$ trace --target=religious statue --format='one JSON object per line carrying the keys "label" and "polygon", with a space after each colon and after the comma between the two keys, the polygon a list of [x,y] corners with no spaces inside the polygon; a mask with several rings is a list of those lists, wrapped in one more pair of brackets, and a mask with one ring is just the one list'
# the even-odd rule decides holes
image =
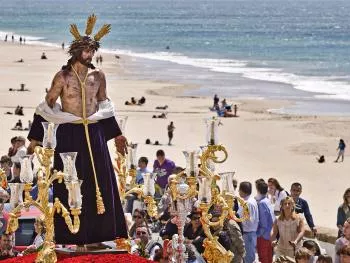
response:
{"label": "religious statue", "polygon": [[[111,25],[106,24],[92,37],[91,35],[97,18],[94,14],[87,18],[85,36],[80,35],[78,27],[74,24],[70,26],[70,31],[74,37],[68,51],[70,59],[54,77],[45,99],[36,109],[32,126],[29,133],[28,138],[31,142],[27,152],[32,153],[36,145],[40,145],[43,140],[44,133],[42,122],[54,123],[59,125],[56,132],[57,144],[54,157],[54,169],[63,171],[63,164],[59,154],[66,152],[77,152],[76,163],[78,178],[83,181],[81,187],[82,197],[82,209],[80,217],[80,231],[76,234],[71,234],[61,216],[57,215],[54,219],[56,244],[76,244],[80,250],[100,247],[103,241],[113,240],[117,238],[128,238],[127,230],[112,163],[108,150],[107,141],[114,138],[119,152],[124,153],[126,148],[126,139],[122,134],[115,117],[115,110],[113,104],[107,95],[105,74],[100,70],[96,69],[92,63],[92,58],[100,46],[100,39],[110,32]],[[68,204],[68,192],[64,184],[54,183],[54,196],[58,198],[67,208]],[[61,105],[56,102],[60,97]]]}

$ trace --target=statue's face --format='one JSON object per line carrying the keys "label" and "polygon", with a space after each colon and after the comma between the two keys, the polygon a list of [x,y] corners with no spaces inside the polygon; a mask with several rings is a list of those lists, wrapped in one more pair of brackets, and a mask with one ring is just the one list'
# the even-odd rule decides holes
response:
{"label": "statue's face", "polygon": [[88,49],[84,49],[81,54],[79,58],[79,62],[84,65],[87,66],[89,66],[91,63],[93,57],[95,53],[95,50],[87,48]]}

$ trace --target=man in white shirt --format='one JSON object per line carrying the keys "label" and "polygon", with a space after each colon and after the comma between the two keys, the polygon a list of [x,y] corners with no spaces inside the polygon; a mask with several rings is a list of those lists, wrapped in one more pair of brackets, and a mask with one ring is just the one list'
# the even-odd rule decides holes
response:
{"label": "man in white shirt", "polygon": [[25,145],[26,139],[22,136],[17,136],[15,143],[15,146],[16,150],[17,150],[15,155],[11,157],[11,161],[14,163],[15,162],[20,162],[22,158],[26,155],[27,155],[27,149]]}
{"label": "man in white shirt", "polygon": [[[239,193],[240,197],[246,201],[249,211],[250,215],[250,220],[246,221],[242,223],[243,233],[243,239],[245,244],[246,254],[244,260],[245,263],[252,263],[255,261],[255,257],[257,240],[257,231],[259,220],[258,206],[256,201],[252,195],[251,197],[252,189],[252,184],[249,182],[241,182],[239,188]],[[241,218],[243,210],[240,205],[238,212]]]}

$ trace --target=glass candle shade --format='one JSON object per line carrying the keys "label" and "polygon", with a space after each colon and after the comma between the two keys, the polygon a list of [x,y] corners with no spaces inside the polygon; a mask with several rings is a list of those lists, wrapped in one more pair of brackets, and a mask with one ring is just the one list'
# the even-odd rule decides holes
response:
{"label": "glass candle shade", "polygon": [[122,133],[123,134],[125,133],[126,121],[127,123],[128,116],[118,116],[117,117],[116,116],[117,122]]}
{"label": "glass candle shade", "polygon": [[68,183],[69,182],[73,181],[77,181],[78,179],[75,163],[76,162],[77,152],[68,152],[64,153],[60,153],[60,156],[62,160],[64,167],[63,171],[64,173],[64,181]]}
{"label": "glass candle shade", "polygon": [[32,183],[33,181],[33,174],[32,163],[29,157],[30,156],[24,156],[20,161],[21,165],[20,176],[20,181],[24,183]]}
{"label": "glass candle shade", "polygon": [[154,196],[155,192],[155,178],[156,174],[154,173],[146,173],[142,174],[144,181],[143,194],[146,196],[150,196],[148,195]]}
{"label": "glass candle shade", "polygon": [[127,148],[128,152],[127,161],[128,169],[136,169],[138,165],[137,160],[138,162],[136,154],[137,150],[137,144],[134,144],[130,143]]}
{"label": "glass candle shade", "polygon": [[80,208],[81,208],[82,204],[81,185],[83,181],[81,180],[74,180],[76,181],[66,182],[65,184],[68,191],[68,204],[70,208],[75,208],[73,209]]}
{"label": "glass candle shade", "polygon": [[220,191],[223,193],[227,193],[234,194],[235,191],[233,185],[233,180],[235,172],[226,172],[222,173],[219,173],[220,178],[219,183]]}
{"label": "glass candle shade", "polygon": [[208,146],[209,145],[217,145],[218,143],[218,128],[220,121],[220,120],[214,117],[205,120],[207,126],[207,130],[206,137]]}
{"label": "glass candle shade", "polygon": [[57,124],[46,122],[42,122],[42,123],[44,130],[43,146],[44,148],[55,149],[57,143],[56,138],[56,132],[59,125]]}
{"label": "glass candle shade", "polygon": [[177,187],[177,191],[180,195],[181,196],[185,195],[188,191],[189,189],[189,185],[187,184],[182,180],[178,183]]}
{"label": "glass candle shade", "polygon": [[185,171],[187,176],[198,176],[199,172],[199,166],[198,168],[199,160],[199,152],[197,151],[183,151],[184,156],[185,154],[186,162],[186,167]]}
{"label": "glass candle shade", "polygon": [[202,202],[210,203],[211,201],[211,187],[212,179],[205,177],[200,177],[202,178],[198,178],[199,185],[198,200],[200,200]]}
{"label": "glass candle shade", "polygon": [[10,197],[10,205],[11,209],[13,209],[19,204],[23,203],[23,196],[24,184],[22,183],[10,183],[8,184],[11,192]]}

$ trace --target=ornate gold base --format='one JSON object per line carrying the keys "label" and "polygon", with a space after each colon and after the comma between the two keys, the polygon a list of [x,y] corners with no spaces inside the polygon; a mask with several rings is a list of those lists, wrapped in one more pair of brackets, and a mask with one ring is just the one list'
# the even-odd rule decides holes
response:
{"label": "ornate gold base", "polygon": [[57,257],[55,251],[55,244],[52,242],[44,242],[44,246],[43,247],[39,252],[37,257],[35,261],[37,263],[56,263],[57,261]]}

